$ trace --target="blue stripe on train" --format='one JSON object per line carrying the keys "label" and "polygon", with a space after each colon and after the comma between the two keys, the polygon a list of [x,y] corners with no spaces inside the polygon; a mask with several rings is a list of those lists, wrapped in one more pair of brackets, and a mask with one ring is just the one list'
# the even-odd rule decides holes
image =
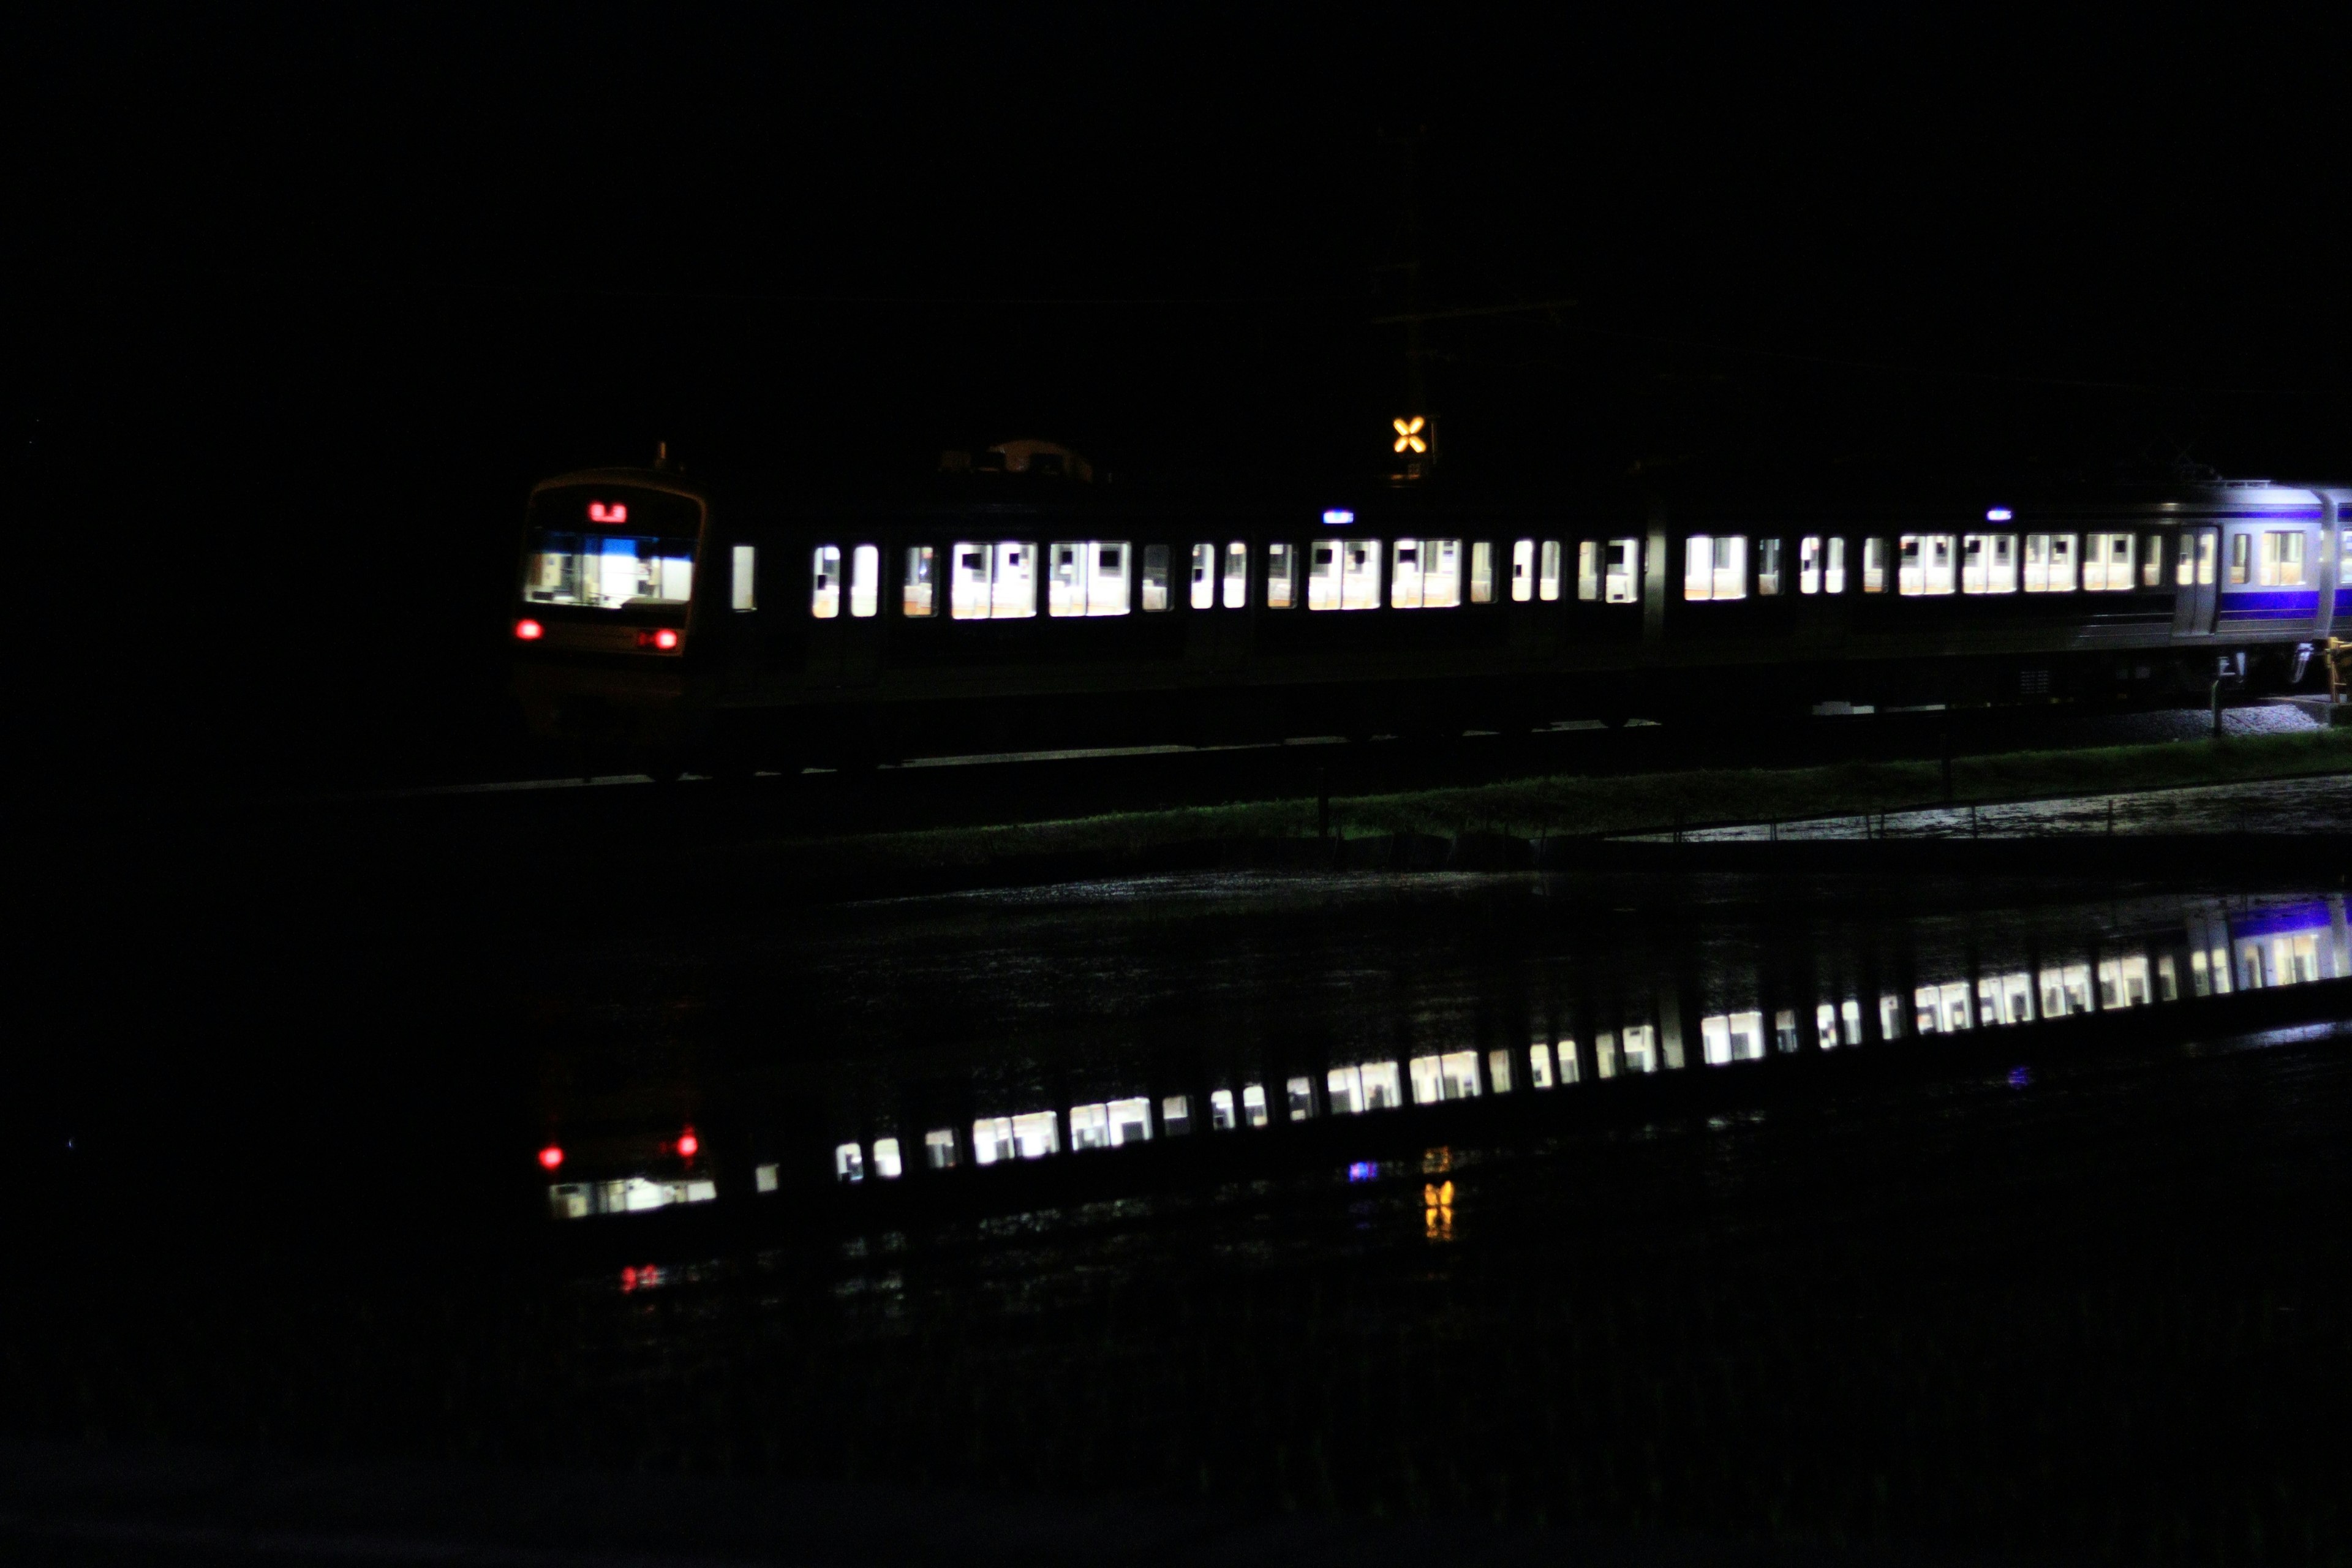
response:
{"label": "blue stripe on train", "polygon": [[2307,589],[2246,590],[2224,590],[2221,601],[2223,610],[2293,610],[2307,614],[2316,608],[2318,597],[2316,588]]}
{"label": "blue stripe on train", "polygon": [[2218,617],[2221,623],[2238,625],[2284,624],[2306,621],[2315,618],[2315,609],[2284,611],[2254,611],[2235,613],[2224,612]]}

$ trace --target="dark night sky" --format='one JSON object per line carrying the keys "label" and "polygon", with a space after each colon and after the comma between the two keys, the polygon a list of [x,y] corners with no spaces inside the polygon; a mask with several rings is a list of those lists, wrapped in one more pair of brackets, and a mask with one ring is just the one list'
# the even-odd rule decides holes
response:
{"label": "dark night sky", "polygon": [[[2328,40],[2245,22],[2112,36],[1958,13],[1724,23],[1696,11],[1475,23],[1395,5],[1255,13],[1168,9],[347,8],[56,11],[19,28],[15,234],[23,301],[12,444],[54,503],[106,515],[105,537],[184,565],[202,552],[166,516],[184,473],[213,475],[206,521],[278,539],[245,595],[299,596],[322,575],[352,618],[404,615],[453,651],[429,679],[463,686],[496,610],[520,487],[550,468],[639,457],[662,437],[708,472],[783,456],[836,471],[921,465],[947,443],[1055,434],[1121,468],[1349,472],[1377,460],[1380,425],[1402,402],[1401,336],[1367,321],[1397,306],[1406,240],[1393,132],[1425,125],[1424,292],[1433,308],[1574,300],[1559,312],[1474,318],[1432,329],[1452,474],[1606,476],[1666,459],[2074,465],[2188,454],[2232,472],[2352,475],[2346,97],[2315,71]],[[301,660],[207,672],[224,710],[265,695],[403,702],[400,667],[337,642]],[[116,596],[133,624],[205,618],[152,575]],[[391,566],[394,531],[446,531],[436,572]]]}

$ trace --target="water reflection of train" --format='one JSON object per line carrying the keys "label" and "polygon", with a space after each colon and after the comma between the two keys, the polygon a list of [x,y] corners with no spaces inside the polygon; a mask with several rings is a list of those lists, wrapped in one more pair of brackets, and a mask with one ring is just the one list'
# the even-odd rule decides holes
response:
{"label": "water reflection of train", "polygon": [[2352,607],[2352,535],[2338,521],[2352,489],[2218,482],[2046,500],[1998,495],[1768,496],[1752,485],[1717,496],[1627,495],[1580,504],[1489,505],[1407,489],[1281,498],[1165,494],[1090,484],[1076,455],[1030,441],[972,455],[929,489],[894,493],[879,484],[850,500],[713,491],[665,468],[581,471],[545,479],[530,494],[514,618],[515,691],[535,733],[610,741],[635,753],[726,770],[1045,747],[1514,731],[1569,719],[1926,704],[2202,697],[2220,674],[2258,689],[2305,680],[2312,649]]}
{"label": "water reflection of train", "polygon": [[1421,1110],[1496,1098],[1615,1093],[1598,1087],[1710,1068],[2011,1032],[2022,1048],[2048,1024],[2180,1006],[2186,1022],[2202,1000],[2352,977],[2344,895],[2286,900],[2153,898],[2101,908],[2093,929],[2022,922],[1822,951],[1758,944],[1752,935],[1702,942],[1640,972],[1594,964],[1538,987],[1524,1024],[1499,1021],[1475,1038],[1423,1038],[1411,1050],[1324,1048],[1223,1050],[1213,1042],[1145,1067],[1130,1053],[1077,1051],[1052,1069],[1008,1072],[985,1050],[848,1072],[816,1096],[830,1124],[783,1136],[771,1129],[714,1163],[691,1135],[605,1143],[596,1170],[551,1143],[542,1156],[572,1167],[547,1189],[556,1216],[572,1218],[711,1202],[730,1183],[755,1197],[871,1183],[940,1191],[945,1181],[989,1183],[988,1168],[1282,1129],[1334,1119],[1397,1117],[1403,1129]]}

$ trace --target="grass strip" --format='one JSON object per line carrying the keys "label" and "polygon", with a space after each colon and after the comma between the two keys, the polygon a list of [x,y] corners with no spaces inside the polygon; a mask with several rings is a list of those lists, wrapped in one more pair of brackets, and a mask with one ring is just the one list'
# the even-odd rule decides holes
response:
{"label": "grass strip", "polygon": [[[1941,762],[1852,763],[1796,769],[1734,768],[1620,776],[1557,776],[1378,795],[1331,798],[1331,831],[1341,837],[1408,833],[1445,836],[1481,830],[1527,838],[1580,837],[1672,828],[1877,813],[1949,804],[1992,804],[2352,772],[2352,732],[2332,730],[2299,734],[1957,757],[1947,795]],[[1044,822],[776,841],[763,847],[828,860],[837,854],[867,869],[957,868],[1038,856],[1119,856],[1202,840],[1314,837],[1318,828],[1317,801],[1305,798],[1115,814]]]}

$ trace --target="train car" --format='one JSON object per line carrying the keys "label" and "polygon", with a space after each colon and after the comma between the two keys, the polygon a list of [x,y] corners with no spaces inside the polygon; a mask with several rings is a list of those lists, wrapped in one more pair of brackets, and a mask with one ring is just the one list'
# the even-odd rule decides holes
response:
{"label": "train car", "polygon": [[1352,492],[1195,494],[1093,484],[1083,459],[1049,443],[1021,442],[962,457],[929,486],[851,495],[718,494],[665,465],[561,474],[530,492],[513,625],[516,694],[530,731],[722,772],[1044,748],[1519,731],[1561,721],[1707,713],[1753,716],[1941,703],[2202,700],[2217,678],[2247,691],[2306,680],[2313,650],[2352,607],[2352,539],[2338,523],[2352,490],[2227,480],[2049,497],[1885,493],[1846,499],[1632,489],[1580,502],[1486,500],[1433,487],[1368,484]]}

